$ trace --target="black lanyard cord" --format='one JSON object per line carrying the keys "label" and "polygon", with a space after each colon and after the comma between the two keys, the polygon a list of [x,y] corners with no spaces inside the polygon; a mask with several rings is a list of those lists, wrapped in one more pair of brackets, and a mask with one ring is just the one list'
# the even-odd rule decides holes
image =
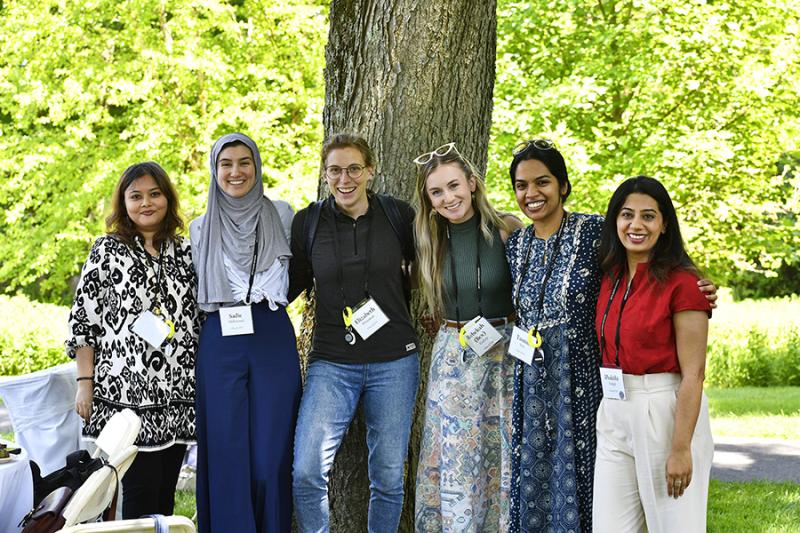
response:
{"label": "black lanyard cord", "polygon": [[[459,304],[458,303],[458,287],[454,254],[450,229],[450,222],[448,222],[446,229],[446,234],[448,242],[451,268],[451,276],[453,295],[455,302],[457,328],[461,327]],[[477,275],[477,289],[478,311],[478,316],[483,316],[482,309],[482,298],[481,294],[482,288],[482,274],[480,256],[480,243],[481,237],[479,216],[476,212],[477,222],[478,226],[476,230],[476,253]]]}
{"label": "black lanyard cord", "polygon": [[[338,225],[335,212],[331,204],[332,223],[334,246],[335,259],[337,264],[337,275],[342,301],[342,309],[344,310],[347,306],[344,286],[343,259],[339,240]],[[369,282],[371,247],[371,239],[374,222],[372,210],[367,213],[367,233],[364,265],[362,276],[364,281],[363,290],[365,299],[369,298]],[[354,245],[357,246],[357,236],[356,220],[353,221],[354,231]]]}
{"label": "black lanyard cord", "polygon": [[[632,285],[632,278],[628,283],[621,302],[616,328],[615,333],[615,367],[620,368],[619,354],[620,348],[620,332],[622,315],[629,296]],[[622,277],[622,273],[616,279],[601,322],[601,337],[600,341],[601,353],[601,359],[600,363],[602,366],[603,355],[606,351],[605,338],[605,327],[609,312],[614,298],[618,290]]]}
{"label": "black lanyard cord", "polygon": [[256,270],[259,246],[258,229],[259,229],[260,221],[256,226],[254,244],[254,249],[253,258],[251,264],[250,272],[249,276],[248,289],[244,302],[247,306],[251,304],[251,296]]}
{"label": "black lanyard cord", "polygon": [[[540,289],[538,304],[535,310],[536,320],[534,330],[538,333],[544,306],[545,288],[554,268],[560,248],[560,244],[564,228],[569,217],[569,213],[564,213],[557,235],[550,261],[547,264],[545,274]],[[514,300],[515,308],[519,311],[519,298],[523,281],[530,262],[533,247],[531,242],[526,253],[525,259],[521,267],[518,277]],[[535,230],[534,226],[530,226],[528,231],[533,234]],[[547,244],[545,241],[545,261]],[[520,244],[522,245],[525,239],[523,238]]]}
{"label": "black lanyard cord", "polygon": [[143,265],[147,271],[152,270],[155,278],[155,288],[151,284],[150,289],[155,295],[154,301],[150,308],[158,314],[161,314],[160,304],[162,299],[167,300],[166,289],[163,282],[164,278],[164,256],[166,252],[166,241],[162,242],[160,249],[158,261],[158,268],[154,265],[153,258],[144,246],[143,241],[138,241],[142,246],[142,250],[147,259],[147,265]]}

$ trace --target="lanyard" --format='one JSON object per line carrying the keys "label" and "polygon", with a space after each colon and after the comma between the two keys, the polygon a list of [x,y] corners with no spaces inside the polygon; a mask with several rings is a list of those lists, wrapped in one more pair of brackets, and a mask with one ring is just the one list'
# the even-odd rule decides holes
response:
{"label": "lanyard", "polygon": [[[456,272],[456,268],[450,231],[450,222],[446,228],[446,233],[448,241],[451,269],[452,288],[455,301],[456,318],[457,326],[460,330],[461,325],[460,318],[460,314],[458,302],[458,286]],[[480,240],[481,234],[479,225],[481,219],[477,219],[478,226],[476,230],[476,252],[477,274],[477,289],[478,311],[479,316],[482,316],[482,307],[481,290],[482,286],[481,273],[480,248]],[[478,217],[477,213],[475,216]]]}
{"label": "lanyard", "polygon": [[142,250],[147,259],[147,265],[143,265],[147,271],[153,270],[153,276],[155,279],[155,287],[151,284],[150,289],[155,295],[154,301],[151,306],[152,311],[157,315],[161,315],[160,302],[162,297],[166,300],[166,295],[161,293],[167,292],[163,283],[164,275],[164,256],[166,252],[166,241],[163,241],[160,248],[158,263],[158,269],[154,264],[153,259],[149,252],[144,247],[143,243],[138,239],[136,240],[141,244]]}
{"label": "lanyard", "polygon": [[[615,367],[620,368],[619,356],[620,344],[620,331],[622,315],[623,311],[628,299],[632,285],[632,279],[628,284],[623,296],[620,308],[616,327],[615,338]],[[601,349],[601,364],[602,366],[603,354],[606,350],[605,339],[605,327],[611,305],[619,287],[622,277],[621,273],[616,280],[606,307],[601,324],[601,337],[600,341]]]}
{"label": "lanyard", "polygon": [[[538,333],[541,320],[541,315],[543,312],[545,292],[546,285],[552,273],[560,248],[560,243],[564,227],[569,217],[569,213],[564,213],[557,235],[550,261],[547,263],[545,275],[541,284],[537,308],[535,308],[536,324],[533,331]],[[521,267],[518,277],[514,300],[514,305],[519,313],[520,308],[519,303],[519,298],[521,287],[523,281],[530,262],[533,246],[529,244],[526,254],[525,259]],[[532,234],[536,229],[532,226],[527,230]],[[546,241],[544,259],[546,263]]]}
{"label": "lanyard", "polygon": [[[338,230],[338,225],[335,212],[332,206],[332,223],[335,259],[337,266],[337,274],[339,287],[342,300],[342,309],[348,308],[344,289],[344,285],[343,260],[340,246]],[[371,250],[371,243],[372,229],[374,222],[371,209],[366,216],[368,217],[367,222],[368,223],[364,265],[362,275],[364,282],[363,289],[365,298],[369,298],[369,273]],[[354,235],[354,245],[357,251],[357,235],[356,220],[353,221]]]}
{"label": "lanyard", "polygon": [[258,231],[260,223],[260,220],[256,225],[254,245],[254,250],[249,277],[248,288],[247,294],[244,301],[246,305],[251,305],[251,295],[256,269],[258,255],[259,245]]}

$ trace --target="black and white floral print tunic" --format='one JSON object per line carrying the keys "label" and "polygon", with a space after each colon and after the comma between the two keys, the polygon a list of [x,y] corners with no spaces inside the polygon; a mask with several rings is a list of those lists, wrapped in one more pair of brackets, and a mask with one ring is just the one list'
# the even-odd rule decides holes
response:
{"label": "black and white floral print tunic", "polygon": [[[76,349],[87,345],[94,348],[93,409],[89,423],[84,427],[84,436],[95,439],[109,419],[117,412],[125,408],[133,409],[142,420],[142,428],[135,443],[143,452],[164,449],[176,443],[193,443],[195,439],[195,383],[194,372],[199,330],[199,318],[196,303],[196,281],[188,239],[182,238],[166,243],[162,249],[163,257],[150,259],[140,243],[133,248],[111,235],[97,238],[83,267],[69,318],[69,339],[65,342],[68,355],[74,358]],[[145,311],[150,310],[156,298],[159,264],[164,268],[159,299],[162,315],[174,323],[175,335],[156,350],[131,330],[135,320]]]}

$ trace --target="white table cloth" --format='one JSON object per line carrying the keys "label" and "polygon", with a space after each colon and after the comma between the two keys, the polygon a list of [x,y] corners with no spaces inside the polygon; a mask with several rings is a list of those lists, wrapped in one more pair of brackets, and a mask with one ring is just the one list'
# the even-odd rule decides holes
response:
{"label": "white table cloth", "polygon": [[[33,484],[28,454],[23,447],[21,454],[10,456],[14,459],[0,463],[0,533],[15,533],[22,530],[17,525],[20,521],[30,510],[33,504]],[[0,441],[13,447],[19,447],[7,441]]]}
{"label": "white table cloth", "polygon": [[66,455],[82,447],[81,433],[82,421],[75,411],[76,381],[77,369],[74,361],[34,373],[18,376],[0,376],[0,395],[9,411],[9,415],[14,428],[16,442],[28,452],[28,456],[40,466],[42,476],[64,466]]}

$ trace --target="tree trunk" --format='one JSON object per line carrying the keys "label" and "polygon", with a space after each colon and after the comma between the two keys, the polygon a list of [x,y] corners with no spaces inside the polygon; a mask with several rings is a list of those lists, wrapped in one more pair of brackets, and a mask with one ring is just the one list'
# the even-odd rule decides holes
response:
{"label": "tree trunk", "polygon": [[[483,172],[486,167],[495,70],[496,26],[495,0],[333,0],[331,4],[329,41],[326,50],[326,95],[323,119],[326,139],[335,133],[347,131],[363,135],[375,152],[378,163],[373,189],[414,203],[415,166],[412,161],[416,155],[455,140],[459,150]],[[366,532],[369,489],[365,428],[360,409],[337,455],[330,481],[331,532]],[[400,531],[413,532],[414,483],[424,414],[425,385],[428,373],[431,339],[421,336],[421,379],[409,452],[404,511]],[[308,354],[312,321],[308,312],[303,322],[301,345]],[[324,182],[320,182],[320,197],[326,194]]]}

